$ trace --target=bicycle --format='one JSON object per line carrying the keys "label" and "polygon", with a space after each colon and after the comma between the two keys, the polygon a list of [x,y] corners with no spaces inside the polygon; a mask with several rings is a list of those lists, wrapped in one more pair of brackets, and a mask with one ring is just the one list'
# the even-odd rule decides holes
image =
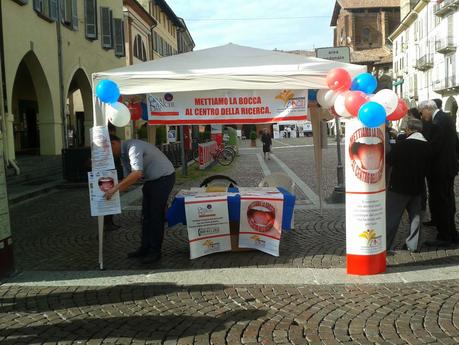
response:
{"label": "bicycle", "polygon": [[[236,155],[236,151],[233,147],[229,146],[219,145],[215,151],[211,153],[212,157],[222,166],[226,166],[230,165],[233,161]],[[199,152],[198,145],[194,151],[193,149],[192,156],[193,160],[198,163],[199,163]]]}

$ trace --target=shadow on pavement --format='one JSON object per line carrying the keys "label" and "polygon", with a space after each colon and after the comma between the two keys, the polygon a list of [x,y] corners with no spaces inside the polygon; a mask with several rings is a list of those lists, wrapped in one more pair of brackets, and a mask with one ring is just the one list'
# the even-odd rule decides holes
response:
{"label": "shadow on pavement", "polygon": [[11,340],[7,339],[2,341],[3,345],[42,343],[42,342],[85,341],[92,339],[117,338],[155,341],[163,341],[169,336],[182,337],[202,335],[226,329],[225,322],[251,321],[266,315],[266,311],[252,310],[231,311],[225,312],[216,317],[206,316],[171,315],[156,315],[102,318],[88,318],[68,321],[55,324],[4,329],[0,329],[0,336],[13,338]]}

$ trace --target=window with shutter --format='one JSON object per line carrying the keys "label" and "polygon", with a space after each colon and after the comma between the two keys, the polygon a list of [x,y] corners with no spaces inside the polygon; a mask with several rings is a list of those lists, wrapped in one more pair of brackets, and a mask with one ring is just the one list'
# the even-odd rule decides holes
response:
{"label": "window with shutter", "polygon": [[43,12],[43,0],[33,0],[33,9],[38,12],[41,13]]}
{"label": "window with shutter", "polygon": [[24,5],[28,4],[28,0],[12,0],[14,1],[20,5]]}
{"label": "window with shutter", "polygon": [[49,16],[53,21],[57,21],[58,19],[58,0],[49,0]]}
{"label": "window with shutter", "polygon": [[114,48],[113,47],[112,22],[112,11],[107,7],[101,7],[100,10],[101,20],[100,18],[101,26],[101,33],[102,47],[108,49]]}
{"label": "window with shutter", "polygon": [[124,30],[123,21],[117,18],[113,20],[114,33],[114,37],[115,55],[119,57],[125,56]]}
{"label": "window with shutter", "polygon": [[85,30],[85,34],[88,39],[97,39],[97,1],[95,0],[85,0],[84,3]]}
{"label": "window with shutter", "polygon": [[78,17],[77,4],[77,0],[72,0],[71,3],[71,25],[73,30],[78,30]]}

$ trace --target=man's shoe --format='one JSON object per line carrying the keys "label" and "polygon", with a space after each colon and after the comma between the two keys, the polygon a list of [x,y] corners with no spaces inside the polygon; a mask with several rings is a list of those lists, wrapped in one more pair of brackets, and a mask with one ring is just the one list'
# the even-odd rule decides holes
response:
{"label": "man's shoe", "polygon": [[161,253],[151,253],[141,259],[141,263],[144,264],[152,264],[158,262],[161,258]]}
{"label": "man's shoe", "polygon": [[426,221],[422,223],[423,225],[428,226],[436,226],[436,225],[431,219],[430,221]]}
{"label": "man's shoe", "polygon": [[129,258],[142,258],[146,257],[149,253],[149,251],[144,249],[139,249],[133,252],[128,253],[127,256]]}
{"label": "man's shoe", "polygon": [[431,247],[450,247],[451,245],[451,243],[447,241],[441,240],[435,240],[431,241],[426,241],[425,244],[426,246]]}

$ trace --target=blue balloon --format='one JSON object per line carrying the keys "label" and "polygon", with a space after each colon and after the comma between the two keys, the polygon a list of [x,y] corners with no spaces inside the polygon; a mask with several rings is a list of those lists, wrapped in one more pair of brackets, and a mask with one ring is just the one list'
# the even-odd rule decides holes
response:
{"label": "blue balloon", "polygon": [[376,90],[377,86],[377,81],[375,77],[369,73],[363,73],[358,75],[354,78],[352,82],[351,89],[353,91],[361,91],[367,94],[371,94],[372,93]]}
{"label": "blue balloon", "polygon": [[383,106],[378,103],[370,101],[362,105],[358,113],[358,117],[361,122],[367,127],[373,128],[378,127],[385,123],[386,119],[386,112]]}
{"label": "blue balloon", "polygon": [[308,100],[312,102],[318,101],[317,100],[317,94],[318,90],[313,89],[309,89],[308,92]]}
{"label": "blue balloon", "polygon": [[117,84],[114,82],[110,80],[102,80],[97,84],[96,89],[96,95],[102,102],[107,103],[116,103],[118,100],[120,96],[120,91]]}
{"label": "blue balloon", "polygon": [[141,116],[142,120],[147,121],[148,121],[148,109],[147,104],[142,102],[143,103],[140,103],[142,110],[142,114]]}

